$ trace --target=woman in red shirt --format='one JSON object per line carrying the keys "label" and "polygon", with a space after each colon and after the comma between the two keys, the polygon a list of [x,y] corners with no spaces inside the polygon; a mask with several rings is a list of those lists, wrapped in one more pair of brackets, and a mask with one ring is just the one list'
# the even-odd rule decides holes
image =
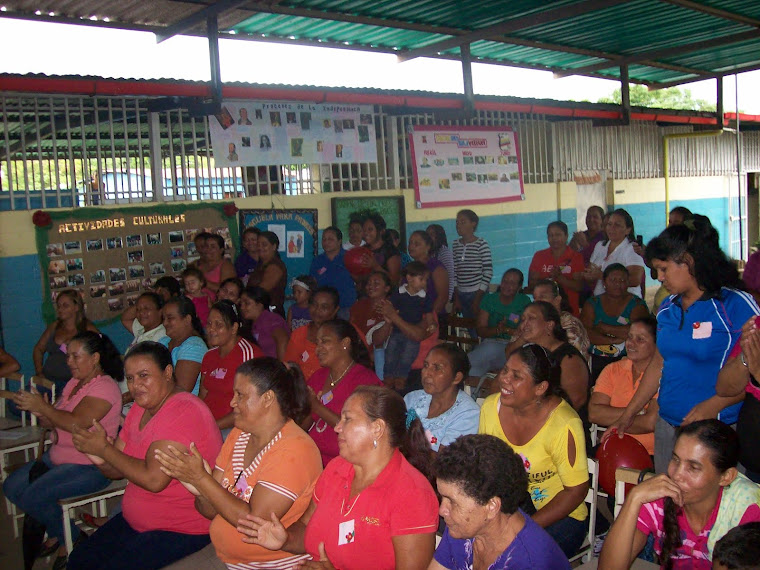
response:
{"label": "woman in red shirt", "polygon": [[225,436],[233,426],[234,420],[230,403],[233,395],[233,385],[235,373],[241,364],[253,358],[264,356],[260,348],[240,336],[242,320],[239,310],[232,302],[225,300],[214,304],[210,311],[206,329],[208,345],[212,348],[205,354],[201,364],[201,384],[199,395],[209,408],[219,428]]}
{"label": "woman in red shirt", "polygon": [[282,549],[294,553],[308,553],[314,559],[343,570],[364,570],[370,565],[374,570],[392,570],[396,568],[426,568],[433,556],[436,529],[438,525],[438,502],[428,478],[431,455],[420,420],[415,414],[407,414],[403,398],[391,389],[377,386],[359,386],[342,408],[340,421],[336,426],[340,456],[330,462],[316,484],[311,503],[300,520],[286,528],[273,516],[268,519],[248,515],[238,522],[238,529],[245,535],[242,540],[274,550]]}

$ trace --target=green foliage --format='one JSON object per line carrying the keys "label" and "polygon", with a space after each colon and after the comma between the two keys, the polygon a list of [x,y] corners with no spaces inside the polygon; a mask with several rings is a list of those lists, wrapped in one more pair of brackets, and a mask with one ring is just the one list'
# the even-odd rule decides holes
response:
{"label": "green foliage", "polygon": [[[630,84],[630,101],[632,106],[655,108],[705,111],[716,112],[716,105],[701,99],[694,99],[690,90],[673,87],[665,89],[650,91],[646,86],[637,84]],[[597,102],[604,103],[621,104],[622,99],[621,88],[616,88],[609,96],[600,98]]]}

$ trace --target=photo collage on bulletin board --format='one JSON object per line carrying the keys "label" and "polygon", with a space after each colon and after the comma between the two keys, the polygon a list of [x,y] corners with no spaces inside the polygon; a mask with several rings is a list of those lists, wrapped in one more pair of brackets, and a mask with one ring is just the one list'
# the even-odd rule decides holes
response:
{"label": "photo collage on bulletin board", "polygon": [[43,272],[50,293],[49,300],[54,303],[57,293],[65,289],[75,289],[81,292],[87,308],[87,316],[94,321],[109,319],[136,303],[139,294],[152,289],[157,279],[166,276],[178,278],[185,269],[199,257],[193,239],[197,233],[204,231],[219,234],[225,239],[226,255],[234,260],[235,250],[227,221],[219,211],[209,208],[192,210],[179,214],[114,213],[100,219],[81,221],[68,221],[54,222],[48,233],[48,240],[44,250],[45,265]]}
{"label": "photo collage on bulletin board", "polygon": [[371,105],[309,103],[305,102],[225,100],[219,113],[209,118],[212,145],[216,167],[259,166],[278,164],[314,164],[368,162],[377,162],[377,147],[373,109]]}
{"label": "photo collage on bulletin board", "polygon": [[524,199],[518,134],[508,127],[466,127],[417,125],[409,136],[412,157],[416,202],[417,208],[493,203]]}

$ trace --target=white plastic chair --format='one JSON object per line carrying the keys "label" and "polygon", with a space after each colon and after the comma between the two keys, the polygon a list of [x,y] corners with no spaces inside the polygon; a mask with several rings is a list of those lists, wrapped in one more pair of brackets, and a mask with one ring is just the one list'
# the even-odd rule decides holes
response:
{"label": "white plastic chair", "polygon": [[107,488],[97,492],[63,499],[58,501],[62,508],[64,539],[67,552],[70,554],[73,549],[73,544],[71,532],[70,519],[75,517],[75,508],[92,505],[92,512],[93,516],[107,516],[107,505],[106,501],[111,498],[123,495],[128,481],[125,479],[119,479],[111,482]]}
{"label": "white plastic chair", "polygon": [[[17,453],[23,453],[23,462],[25,463],[31,460],[34,449],[36,448],[45,429],[37,425],[37,418],[32,414],[21,411],[21,426],[11,427],[0,432],[0,482],[4,481],[10,473],[10,457]],[[16,506],[6,498],[6,511],[12,518],[14,529],[14,538],[19,538],[19,522],[23,514],[17,512]],[[53,402],[55,398],[55,385],[50,381],[42,377],[35,376],[30,379],[30,386],[43,387],[51,390]],[[21,377],[21,389],[25,389],[23,377]],[[47,440],[44,445],[48,446],[51,442]],[[2,407],[6,407],[4,401]]]}
{"label": "white plastic chair", "polygon": [[590,477],[590,485],[585,500],[588,506],[589,513],[588,522],[589,523],[587,536],[578,552],[573,557],[569,558],[570,563],[580,560],[585,563],[590,561],[593,557],[593,553],[595,538],[595,531],[598,497],[599,471],[598,462],[594,459],[588,457],[588,469]]}

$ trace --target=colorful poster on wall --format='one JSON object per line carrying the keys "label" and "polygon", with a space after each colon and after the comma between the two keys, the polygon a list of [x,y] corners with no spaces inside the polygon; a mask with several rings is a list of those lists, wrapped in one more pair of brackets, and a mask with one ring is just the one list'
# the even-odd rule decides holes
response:
{"label": "colorful poster on wall", "polygon": [[519,147],[516,133],[509,127],[459,127],[420,125],[409,135],[412,156],[416,203],[418,208],[480,204],[524,199],[524,194]]}
{"label": "colorful poster on wall", "polygon": [[148,209],[142,207],[110,208],[83,208],[74,210],[50,212],[51,225],[36,228],[38,251],[46,294],[43,303],[43,313],[48,321],[55,316],[53,303],[60,290],[77,289],[84,300],[88,317],[96,323],[117,318],[124,309],[135,304],[140,294],[152,289],[157,279],[166,276],[179,277],[189,264],[199,258],[192,239],[201,231],[216,233],[225,238],[226,254],[234,260],[237,240],[236,216],[226,216],[223,204],[159,205]]}
{"label": "colorful poster on wall", "polygon": [[290,284],[294,278],[300,275],[309,274],[311,263],[317,253],[318,224],[317,219],[318,209],[294,209],[284,210],[262,209],[245,209],[240,211],[240,236],[246,228],[255,227],[263,231],[271,231],[278,236],[279,244],[278,250],[280,257],[287,267],[288,279],[288,285],[286,289],[286,295],[292,295],[292,289]]}
{"label": "colorful poster on wall", "polygon": [[216,167],[257,166],[284,164],[307,164],[377,162],[377,153],[373,109],[372,105],[332,104],[297,102],[238,100],[225,100],[218,114],[209,117],[212,145]]}

